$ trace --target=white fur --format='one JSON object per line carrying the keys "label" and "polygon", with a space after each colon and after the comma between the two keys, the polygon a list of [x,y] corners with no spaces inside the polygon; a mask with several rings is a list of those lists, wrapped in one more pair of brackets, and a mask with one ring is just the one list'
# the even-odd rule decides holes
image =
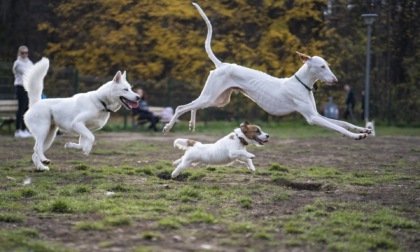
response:
{"label": "white fur", "polygon": [[[191,110],[190,130],[195,131],[195,126],[196,110],[211,107],[223,107],[229,103],[232,92],[237,91],[241,92],[259,105],[259,106],[272,115],[281,116],[286,115],[295,111],[303,115],[309,124],[315,124],[333,130],[346,136],[357,140],[365,138],[370,133],[369,129],[356,126],[346,122],[327,118],[320,115],[317,111],[313,93],[312,91],[307,90],[303,84],[299,82],[296,76],[311,90],[315,82],[320,80],[328,84],[336,83],[337,79],[331,71],[326,61],[320,57],[316,56],[311,57],[298,52],[301,59],[304,63],[302,67],[296,72],[294,76],[287,78],[278,78],[270,76],[262,72],[234,64],[223,63],[215,57],[210,47],[212,28],[210,22],[202,10],[197,4],[193,3],[204,19],[208,28],[208,32],[205,44],[206,51],[216,67],[210,74],[200,96],[195,100],[188,104],[177,107],[171,121],[165,125],[163,132],[166,133],[172,128],[179,116]],[[359,133],[354,133],[348,130],[354,130]]]}
{"label": "white fur", "polygon": [[[56,135],[58,128],[70,133],[80,134],[79,143],[66,143],[64,148],[81,149],[86,156],[90,153],[95,138],[91,131],[99,130],[105,125],[110,115],[109,111],[118,111],[122,105],[128,109],[137,107],[139,98],[131,89],[131,85],[126,80],[126,73],[122,74],[119,70],[113,80],[101,86],[98,90],[77,94],[69,98],[59,98],[45,99],[41,100],[41,95],[43,88],[43,80],[49,68],[49,59],[43,58],[32,67],[26,74],[24,78],[24,86],[28,92],[30,107],[24,116],[25,123],[35,139],[34,153],[32,159],[38,170],[50,170],[44,165],[51,162],[43,155],[50,147]],[[124,103],[119,97],[125,98]],[[104,102],[105,106],[100,102]]]}
{"label": "white fur", "polygon": [[236,161],[240,161],[246,163],[248,169],[254,172],[255,170],[252,160],[255,156],[254,154],[248,152],[245,145],[239,140],[239,137],[243,138],[247,143],[254,143],[257,145],[262,145],[263,143],[268,141],[269,135],[260,130],[260,134],[256,137],[259,142],[253,139],[248,139],[239,127],[231,133],[216,142],[212,144],[205,144],[195,141],[194,146],[188,146],[187,143],[192,140],[179,138],[174,141],[174,147],[185,151],[185,154],[179,159],[173,162],[173,165],[178,167],[172,172],[172,178],[177,177],[182,170],[190,166],[194,163],[202,163],[212,165],[217,165],[228,164]]}
{"label": "white fur", "polygon": [[376,135],[374,121],[369,121],[367,122],[366,123],[366,128],[370,129],[371,131],[371,136],[375,137]]}

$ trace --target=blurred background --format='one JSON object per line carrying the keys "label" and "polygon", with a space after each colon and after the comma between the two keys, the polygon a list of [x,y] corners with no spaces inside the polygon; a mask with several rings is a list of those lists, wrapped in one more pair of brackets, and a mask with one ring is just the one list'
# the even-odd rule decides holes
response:
{"label": "blurred background", "polygon": [[[330,67],[340,81],[336,86],[327,86],[320,83],[315,95],[318,108],[321,113],[330,96],[338,106],[341,119],[344,113],[346,93],[343,88],[346,83],[352,87],[356,101],[354,123],[364,124],[362,114],[362,92],[365,88],[367,25],[361,15],[375,12],[378,16],[372,25],[371,42],[370,95],[370,118],[382,124],[393,125],[420,126],[420,47],[420,2],[416,0],[361,0],[357,1],[343,0],[197,0],[213,24],[212,48],[215,54],[221,61],[239,64],[265,72],[276,77],[290,77],[303,64],[295,52],[321,56],[330,63]],[[29,46],[29,57],[34,63],[44,56],[51,60],[51,68],[45,80],[45,94],[49,97],[67,97],[79,92],[85,92],[95,89],[112,78],[118,70],[127,71],[128,81],[135,87],[142,87],[148,95],[148,103],[152,106],[176,106],[188,103],[198,97],[209,73],[214,67],[203,48],[207,30],[205,23],[189,0],[89,0],[58,0],[54,1],[36,0],[1,0],[0,8],[0,99],[14,99],[12,67],[19,45]],[[233,94],[231,103],[224,108],[206,109],[197,113],[197,120],[214,120],[239,121],[243,119],[270,121],[288,120],[302,117],[296,113],[286,117],[272,117],[242,94]],[[114,117],[128,114],[122,110]],[[188,120],[189,113],[180,118]]]}

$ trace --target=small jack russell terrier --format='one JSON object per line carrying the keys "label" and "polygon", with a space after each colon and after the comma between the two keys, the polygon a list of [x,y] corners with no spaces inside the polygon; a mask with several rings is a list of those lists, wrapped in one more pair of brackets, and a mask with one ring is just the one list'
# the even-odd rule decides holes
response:
{"label": "small jack russell terrier", "polygon": [[203,144],[197,141],[179,138],[174,141],[174,147],[182,150],[186,150],[184,155],[179,159],[173,162],[173,165],[178,167],[172,172],[172,178],[177,177],[182,170],[194,163],[202,163],[216,165],[228,164],[237,161],[241,161],[247,164],[248,169],[254,172],[255,170],[252,160],[255,156],[254,154],[247,152],[246,147],[248,144],[253,143],[258,146],[260,146],[269,141],[269,135],[262,131],[260,127],[256,125],[252,125],[245,121],[231,133],[219,140],[213,144]]}

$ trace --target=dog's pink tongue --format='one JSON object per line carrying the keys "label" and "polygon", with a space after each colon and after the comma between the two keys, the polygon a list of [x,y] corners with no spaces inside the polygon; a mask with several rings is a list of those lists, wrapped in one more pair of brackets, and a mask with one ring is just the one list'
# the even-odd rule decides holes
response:
{"label": "dog's pink tongue", "polygon": [[129,104],[133,109],[138,107],[139,106],[138,102],[133,102],[129,101]]}

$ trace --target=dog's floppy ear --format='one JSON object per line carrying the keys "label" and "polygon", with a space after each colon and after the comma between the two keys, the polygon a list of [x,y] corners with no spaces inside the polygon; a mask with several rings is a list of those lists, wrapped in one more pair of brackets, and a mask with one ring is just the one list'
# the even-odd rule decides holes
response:
{"label": "dog's floppy ear", "polygon": [[122,76],[120,71],[118,71],[114,77],[113,82],[118,83],[122,82],[121,81]]}
{"label": "dog's floppy ear", "polygon": [[299,56],[302,61],[302,62],[307,63],[305,62],[311,59],[311,57],[305,54],[301,53],[297,51],[296,52]]}
{"label": "dog's floppy ear", "polygon": [[250,122],[246,121],[242,123],[241,122],[240,127],[241,131],[245,133],[246,132],[248,131],[248,127],[249,123]]}

